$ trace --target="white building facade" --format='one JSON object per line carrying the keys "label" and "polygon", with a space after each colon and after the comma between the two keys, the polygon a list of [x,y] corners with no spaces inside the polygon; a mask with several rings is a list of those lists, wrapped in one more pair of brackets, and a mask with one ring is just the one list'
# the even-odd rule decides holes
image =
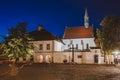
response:
{"label": "white building facade", "polygon": [[67,27],[65,30],[64,35],[62,40],[54,35],[47,31],[41,26],[38,27],[38,30],[31,32],[30,35],[33,36],[34,40],[30,42],[33,44],[34,48],[34,53],[33,51],[34,58],[34,62],[37,63],[68,63],[85,64],[104,64],[104,57],[102,55],[100,47],[97,47],[94,41],[95,40],[94,35],[94,31],[93,26],[89,26],[89,19],[87,11],[87,9],[86,8],[84,19],[84,26],[79,26]]}
{"label": "white building facade", "polygon": [[51,63],[55,61],[53,61],[54,57],[54,53],[57,52],[63,51],[62,50],[61,46],[63,45],[63,44],[60,39],[55,36],[49,32],[44,29],[43,26],[39,26],[38,29],[38,30],[31,32],[30,35],[32,36],[34,40],[29,42],[33,44],[33,49],[34,53],[33,51],[34,61],[36,63]]}
{"label": "white building facade", "polygon": [[[45,63],[50,63],[53,62],[53,58],[54,56],[53,55],[55,51],[61,51],[61,47],[59,46],[58,45],[61,45],[61,42],[58,41],[55,41],[55,40],[48,40],[48,41],[32,41],[33,44],[34,44],[34,62],[43,63],[44,61]],[[57,45],[57,46],[56,46]]]}
{"label": "white building facade", "polygon": [[[64,45],[62,46],[62,50],[61,54],[59,53],[55,53],[54,56],[54,62],[57,63],[63,62],[66,63],[70,63],[85,64],[104,64],[104,57],[102,55],[100,47],[97,47],[94,40],[95,40],[94,35],[94,31],[93,26],[89,26],[89,19],[87,11],[87,8],[85,11],[84,22],[85,20],[84,25],[85,26],[79,26],[67,27],[65,30],[64,35],[62,40],[63,40]],[[60,56],[57,56],[58,55]]]}

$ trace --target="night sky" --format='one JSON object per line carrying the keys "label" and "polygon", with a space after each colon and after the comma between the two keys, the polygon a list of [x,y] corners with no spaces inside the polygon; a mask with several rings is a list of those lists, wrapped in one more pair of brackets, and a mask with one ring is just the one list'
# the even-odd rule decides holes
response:
{"label": "night sky", "polygon": [[[66,26],[70,27],[75,26],[83,26],[84,24],[84,16],[85,8],[87,8],[90,21],[90,25],[94,24],[94,28],[98,28],[100,27],[100,23],[103,18],[108,15],[115,15],[120,16],[120,0],[0,0],[0,35],[7,35],[8,33],[8,28],[13,27],[14,27],[20,22],[27,22],[28,24],[28,30],[31,31],[36,30],[38,27],[38,25],[43,25],[45,29],[54,34],[57,36],[62,37]],[[1,42],[1,37],[0,40]]]}

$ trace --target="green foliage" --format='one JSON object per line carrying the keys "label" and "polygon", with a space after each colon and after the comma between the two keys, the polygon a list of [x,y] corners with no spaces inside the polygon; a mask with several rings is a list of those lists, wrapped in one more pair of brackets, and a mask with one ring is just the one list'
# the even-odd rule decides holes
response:
{"label": "green foliage", "polygon": [[97,35],[101,43],[102,49],[105,51],[110,52],[114,50],[119,48],[119,44],[120,36],[119,38],[120,34],[120,17],[116,16],[107,16],[102,20],[101,24],[102,28],[97,31]]}
{"label": "green foliage", "polygon": [[22,57],[26,57],[32,55],[31,43],[30,45],[29,40],[31,40],[33,39],[29,36],[28,31],[26,28],[27,24],[28,23],[19,23],[15,28],[13,27],[9,29],[9,35],[5,37],[4,38],[3,36],[4,40],[1,44],[0,47],[0,51],[2,51],[2,53],[6,55],[10,58],[16,59],[17,58]]}

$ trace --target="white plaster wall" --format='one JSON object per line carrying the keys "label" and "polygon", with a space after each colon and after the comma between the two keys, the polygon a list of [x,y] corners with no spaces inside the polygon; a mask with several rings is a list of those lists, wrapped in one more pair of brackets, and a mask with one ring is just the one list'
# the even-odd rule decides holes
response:
{"label": "white plaster wall", "polygon": [[63,44],[61,42],[54,40],[54,51],[62,51],[62,46]]}
{"label": "white plaster wall", "polygon": [[67,63],[70,63],[72,59],[72,55],[71,52],[55,52],[54,55],[54,63],[63,63],[63,60],[67,60]]}
{"label": "white plaster wall", "polygon": [[[82,52],[75,52],[74,55],[74,61],[78,64],[82,64],[83,63],[83,55]],[[78,58],[79,54],[80,56],[81,54],[82,58]]]}
{"label": "white plaster wall", "polygon": [[94,54],[93,54],[89,52],[87,52],[84,58],[85,58],[85,64],[94,64]]}
{"label": "white plaster wall", "polygon": [[91,47],[95,47],[96,46],[94,40],[94,38],[81,38],[77,39],[63,39],[63,42],[66,44],[64,45],[63,46],[64,51],[66,49],[68,49],[68,43],[69,45],[71,40],[72,40],[75,48],[76,46],[77,43],[78,45],[78,49],[81,49],[82,51],[82,47],[81,40],[83,40],[84,45],[84,49],[86,49],[86,44],[88,44],[90,48]]}
{"label": "white plaster wall", "polygon": [[54,58],[53,59],[54,63],[63,63],[63,56],[62,52],[56,52],[53,54]]}
{"label": "white plaster wall", "polygon": [[104,64],[104,57],[100,56],[102,57],[99,57],[99,63],[97,64]]}
{"label": "white plaster wall", "polygon": [[[54,63],[63,63],[63,59],[64,61],[66,58],[67,62],[67,63],[71,63],[72,61],[72,52],[55,52],[54,55]],[[74,62],[78,64],[82,64],[83,63],[83,60],[86,60],[84,59],[83,58],[84,58],[83,55],[85,55],[80,52],[74,52]],[[78,55],[81,55],[82,57],[82,58],[78,58]],[[84,61],[84,63],[85,62],[87,61]]]}
{"label": "white plaster wall", "polygon": [[111,55],[106,55],[106,60],[107,64],[115,63],[114,62],[114,55],[110,54]]}
{"label": "white plaster wall", "polygon": [[[53,40],[50,40],[46,41],[30,41],[30,43],[33,43],[34,47],[34,62],[37,63],[39,62],[38,59],[39,56],[42,55],[44,60],[46,59],[44,58],[48,55],[50,55],[52,58],[53,53],[53,49],[54,45],[53,44]],[[46,46],[48,45],[46,44],[50,44],[50,50],[47,50]],[[39,45],[42,44],[43,45],[43,49],[42,50],[38,49],[40,48]]]}
{"label": "white plaster wall", "polygon": [[[62,45],[64,44],[60,42],[55,40],[51,40],[47,41],[32,41],[30,42],[34,44],[34,51],[38,52],[42,52],[55,51],[61,51],[62,49]],[[43,46],[43,50],[39,50],[39,45],[42,44]],[[46,48],[47,44],[50,44],[50,50],[47,50]]]}
{"label": "white plaster wall", "polygon": [[[51,40],[47,41],[32,41],[30,42],[34,44],[34,52],[49,52],[53,50],[53,41]],[[46,48],[47,44],[50,44],[50,50],[47,50]],[[42,50],[38,49],[40,48],[39,45],[42,44],[43,45],[43,49]]]}
{"label": "white plaster wall", "polygon": [[91,49],[91,53],[95,55],[95,54],[99,56],[101,56],[102,55],[100,49]]}
{"label": "white plaster wall", "polygon": [[[70,43],[70,39],[66,39],[64,40],[63,40],[66,45],[62,46],[64,45],[60,42],[51,40],[52,41],[35,41],[31,42],[34,44],[34,62],[38,62],[37,60],[37,56],[42,55],[43,55],[44,59],[46,55],[51,55],[51,58],[53,55],[53,62],[56,63],[63,63],[63,60],[66,59],[69,64],[72,60],[72,54],[71,50],[70,52],[65,52],[61,50],[68,49],[68,44]],[[102,61],[104,61],[102,57],[101,58],[101,54],[100,49],[91,49],[91,52],[74,52],[74,61],[79,64],[94,64],[94,56],[96,53],[99,57],[99,62],[97,63],[102,63]],[[81,44],[81,40],[83,40],[84,42],[85,45],[85,43],[87,44],[87,42],[86,42],[84,41],[87,40],[86,41],[88,40],[87,39],[84,40],[82,39],[73,39],[73,44],[76,44],[74,45],[78,44],[78,49],[81,49],[82,46],[79,44]],[[89,47],[91,46],[95,46],[93,37],[92,39],[88,39],[89,45]],[[39,44],[43,44],[43,50],[39,50]],[[46,50],[46,45],[49,44],[50,44],[50,50]],[[78,55],[82,55],[82,58],[78,58]],[[97,53],[94,51],[97,50]],[[92,42],[89,42],[90,41]],[[86,45],[85,46],[86,48]]]}
{"label": "white plaster wall", "polygon": [[98,64],[104,64],[104,57],[102,56],[101,49],[91,49],[91,53],[93,54],[93,59],[94,57],[94,55],[98,55]]}
{"label": "white plaster wall", "polygon": [[46,56],[48,56],[48,55],[52,57],[54,55],[50,52],[51,53],[48,53],[44,52],[46,53],[42,52],[43,53],[35,53],[34,56],[34,62],[36,63],[40,63],[39,58],[40,60],[40,55],[44,58],[42,59],[44,63],[45,61],[46,63]]}

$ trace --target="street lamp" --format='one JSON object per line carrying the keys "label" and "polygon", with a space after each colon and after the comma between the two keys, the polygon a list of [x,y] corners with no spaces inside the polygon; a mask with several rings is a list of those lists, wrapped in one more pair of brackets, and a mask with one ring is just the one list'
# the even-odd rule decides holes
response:
{"label": "street lamp", "polygon": [[72,53],[72,61],[70,62],[74,63],[74,49],[76,49],[76,47],[74,47],[73,43],[71,42],[73,41],[71,41],[69,49],[71,49]]}

